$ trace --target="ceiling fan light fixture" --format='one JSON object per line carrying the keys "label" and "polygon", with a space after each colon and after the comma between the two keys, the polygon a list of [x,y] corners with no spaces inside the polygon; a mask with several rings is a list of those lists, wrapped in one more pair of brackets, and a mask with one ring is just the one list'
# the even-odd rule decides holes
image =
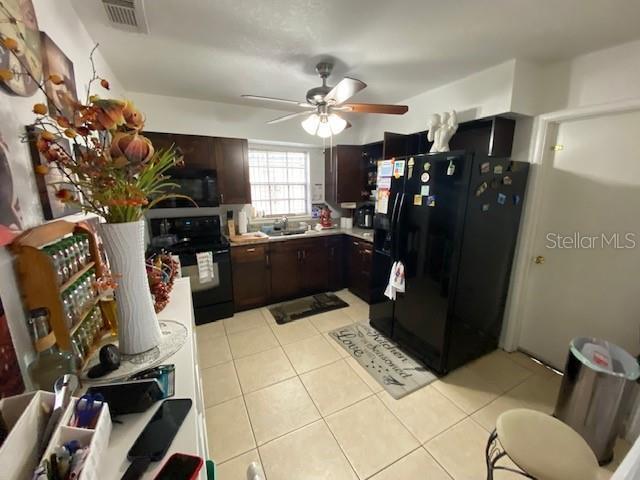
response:
{"label": "ceiling fan light fixture", "polygon": [[301,124],[305,131],[311,135],[316,135],[320,121],[320,116],[316,113],[311,114],[311,115],[301,122]]}
{"label": "ceiling fan light fixture", "polygon": [[331,129],[331,127],[329,123],[325,117],[325,121],[321,121],[318,127],[317,134],[318,136],[322,138],[326,138],[330,137],[333,133]]}
{"label": "ceiling fan light fixture", "polygon": [[336,135],[342,132],[345,128],[347,124],[346,120],[334,113],[333,113],[328,116],[328,121],[332,134]]}

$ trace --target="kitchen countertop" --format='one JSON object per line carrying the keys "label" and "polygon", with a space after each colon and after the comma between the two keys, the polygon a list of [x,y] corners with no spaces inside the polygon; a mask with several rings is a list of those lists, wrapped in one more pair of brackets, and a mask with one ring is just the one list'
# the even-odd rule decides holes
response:
{"label": "kitchen countertop", "polygon": [[257,238],[254,240],[242,242],[230,242],[231,246],[241,246],[255,244],[260,244],[302,239],[313,238],[321,236],[341,235],[343,234],[366,241],[371,242],[373,241],[373,230],[371,229],[354,228],[352,229],[332,228],[319,231],[312,230],[301,234],[271,237],[267,237]]}
{"label": "kitchen countertop", "polygon": [[[198,363],[197,348],[190,282],[188,278],[180,278],[175,281],[174,287],[170,295],[170,300],[165,309],[158,314],[158,319],[177,321],[187,328],[187,338],[185,344],[174,354],[161,363],[175,365],[175,398],[189,398],[193,400],[193,405],[171,444],[169,450],[160,462],[153,462],[141,478],[145,480],[154,478],[160,468],[172,454],[180,452],[198,456],[205,459],[209,457],[203,395]],[[158,402],[143,413],[126,415],[120,417],[121,423],[114,423],[108,447],[102,454],[100,480],[119,480],[128,467],[127,453],[159,406]],[[204,467],[196,478],[200,480],[206,480],[206,468]]]}

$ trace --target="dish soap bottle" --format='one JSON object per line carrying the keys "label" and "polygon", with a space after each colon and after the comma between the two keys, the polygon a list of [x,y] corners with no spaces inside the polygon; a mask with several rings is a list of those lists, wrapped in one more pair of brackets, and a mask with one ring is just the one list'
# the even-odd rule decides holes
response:
{"label": "dish soap bottle", "polygon": [[71,353],[62,351],[57,347],[55,334],[51,331],[49,323],[49,310],[43,307],[31,310],[29,322],[31,326],[34,340],[34,347],[37,353],[34,361],[29,365],[28,370],[31,380],[35,388],[42,390],[53,391],[55,381],[60,377],[68,373],[75,373],[75,361]]}

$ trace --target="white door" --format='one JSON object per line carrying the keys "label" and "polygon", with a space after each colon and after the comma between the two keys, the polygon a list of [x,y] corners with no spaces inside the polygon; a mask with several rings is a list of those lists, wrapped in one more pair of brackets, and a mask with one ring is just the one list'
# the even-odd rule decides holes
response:
{"label": "white door", "polygon": [[557,128],[556,149],[545,161],[551,162],[543,177],[543,199],[536,229],[534,256],[543,257],[543,263],[532,263],[527,280],[519,344],[521,349],[559,369],[563,369],[570,340],[578,336],[593,336],[614,342],[634,355],[640,354],[640,111],[635,111],[561,123]]}

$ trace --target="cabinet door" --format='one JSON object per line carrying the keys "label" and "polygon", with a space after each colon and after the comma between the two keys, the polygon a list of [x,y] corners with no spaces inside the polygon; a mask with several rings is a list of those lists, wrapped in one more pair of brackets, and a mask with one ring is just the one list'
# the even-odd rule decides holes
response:
{"label": "cabinet door", "polygon": [[336,146],[337,155],[335,163],[335,170],[337,175],[336,188],[336,203],[349,202],[357,202],[366,198],[366,174],[364,161],[362,155],[362,147],[358,146],[342,145]]}
{"label": "cabinet door", "polygon": [[282,241],[284,242],[274,243],[271,247],[271,270],[272,300],[279,301],[297,296],[301,291],[301,285],[299,273],[302,256],[298,242],[292,241]]}
{"label": "cabinet door", "polygon": [[214,154],[214,139],[210,137],[195,135],[189,135],[166,133],[148,132],[144,132],[144,135],[151,140],[156,150],[166,150],[172,147],[179,149],[184,157],[184,166],[187,168],[193,168],[209,170],[216,170]]}
{"label": "cabinet door", "polygon": [[319,238],[304,243],[301,247],[302,257],[300,276],[302,283],[303,294],[308,294],[326,291],[328,287],[328,260],[326,243],[324,238]]}
{"label": "cabinet door", "polygon": [[342,289],[344,285],[344,271],[343,242],[342,234],[334,237],[329,237],[327,240],[328,278],[328,285],[327,289],[331,291],[336,291]]}
{"label": "cabinet door", "polygon": [[246,204],[251,203],[251,192],[249,178],[248,153],[248,144],[246,139],[226,138],[215,138],[215,153],[220,194],[221,204]]}
{"label": "cabinet door", "polygon": [[271,295],[271,283],[269,250],[267,245],[257,245],[253,246],[232,247],[231,252],[234,301],[235,309],[240,310],[261,306],[268,303]]}
{"label": "cabinet door", "polygon": [[369,303],[371,297],[372,273],[373,245],[367,242],[360,243],[361,276],[360,281],[360,297]]}
{"label": "cabinet door", "polygon": [[349,289],[355,293],[355,291],[359,290],[360,282],[360,272],[362,267],[361,262],[360,245],[360,241],[350,238],[348,244],[348,273],[347,284]]}

